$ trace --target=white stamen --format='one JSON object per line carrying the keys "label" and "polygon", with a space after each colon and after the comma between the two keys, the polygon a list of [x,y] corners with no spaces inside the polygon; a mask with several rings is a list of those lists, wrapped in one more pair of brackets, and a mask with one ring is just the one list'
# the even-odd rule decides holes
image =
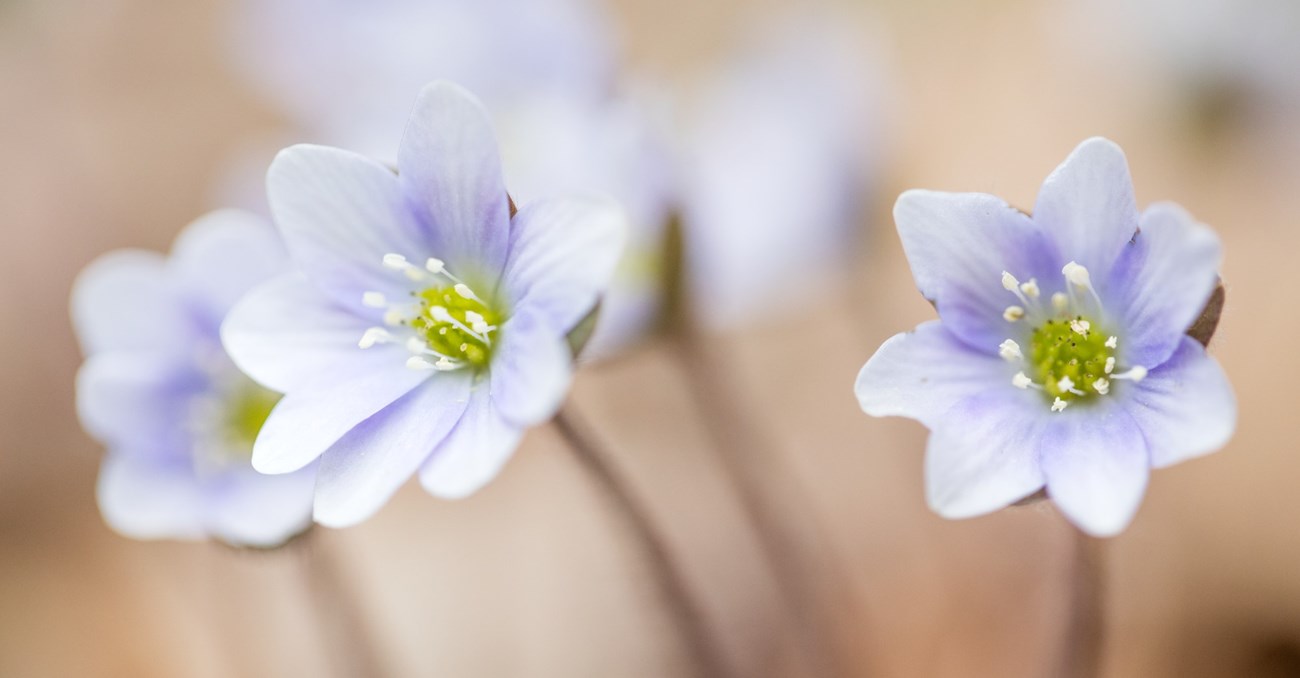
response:
{"label": "white stamen", "polygon": [[1015,322],[1020,319],[1025,315],[1025,311],[1023,307],[1014,305],[1008,307],[1004,310],[1003,317],[1008,322]]}
{"label": "white stamen", "polygon": [[1062,272],[1070,283],[1082,287],[1091,287],[1090,276],[1087,268],[1072,261],[1063,266]]}
{"label": "white stamen", "polygon": [[1009,362],[1015,361],[1021,359],[1023,355],[1018,343],[1011,339],[1007,339],[999,345],[999,355],[1005,360]]}
{"label": "white stamen", "polygon": [[1117,347],[1117,343],[1118,341],[1117,337],[1112,335],[1107,339],[1105,343],[1105,347],[1113,349]]}
{"label": "white stamen", "polygon": [[1108,357],[1105,362],[1104,371],[1107,374],[1111,374],[1115,368],[1116,360],[1114,357]]}
{"label": "white stamen", "polygon": [[1038,299],[1041,293],[1040,289],[1035,279],[1031,278],[1028,282],[1022,283],[1020,286],[1021,291],[1031,299]]}
{"label": "white stamen", "polygon": [[1065,293],[1057,292],[1051,296],[1051,302],[1054,309],[1059,312],[1067,309],[1069,305],[1069,298]]}
{"label": "white stamen", "polygon": [[403,314],[398,309],[391,309],[385,313],[383,320],[386,325],[394,327],[401,325],[403,321]]}
{"label": "white stamen", "polygon": [[481,301],[465,283],[457,283],[454,288],[457,293],[463,298],[472,300]]}
{"label": "white stamen", "polygon": [[431,362],[424,358],[419,356],[411,356],[406,362],[406,368],[413,370],[432,370],[437,369],[436,364]]}
{"label": "white stamen", "polygon": [[362,301],[363,305],[372,308],[387,308],[387,301],[385,295],[379,292],[372,291],[368,291],[363,293]]}
{"label": "white stamen", "polygon": [[1069,376],[1064,376],[1057,382],[1057,386],[1060,391],[1073,392],[1075,384],[1074,383]]}
{"label": "white stamen", "polygon": [[434,365],[435,368],[441,371],[447,371],[457,369],[460,365],[449,358],[443,355]]}
{"label": "white stamen", "polygon": [[1068,406],[1068,402],[1061,399],[1062,398],[1056,397],[1051,407],[1051,411],[1056,412],[1060,412],[1064,410]]}
{"label": "white stamen", "polygon": [[409,352],[417,354],[423,353],[428,350],[428,346],[418,336],[413,336],[406,339],[405,346]]}
{"label": "white stamen", "polygon": [[404,270],[410,266],[406,259],[403,255],[392,253],[383,255],[383,265],[388,268],[395,270]]}
{"label": "white stamen", "polygon": [[1023,371],[1013,376],[1012,383],[1015,387],[1023,390],[1028,388],[1033,385],[1033,382],[1027,377]]}
{"label": "white stamen", "polygon": [[481,323],[486,324],[483,315],[471,310],[465,312],[466,320],[472,325]]}
{"label": "white stamen", "polygon": [[444,323],[453,323],[455,320],[446,308],[441,306],[432,306],[429,310],[434,320]]}
{"label": "white stamen", "polygon": [[1121,379],[1134,381],[1134,383],[1139,382],[1147,376],[1148,370],[1141,365],[1132,367],[1124,373],[1112,375],[1112,379]]}
{"label": "white stamen", "polygon": [[1093,387],[1099,395],[1107,395],[1109,391],[1109,381],[1104,378],[1097,378],[1093,383]]}
{"label": "white stamen", "polygon": [[1070,327],[1075,333],[1086,337],[1090,328],[1090,321],[1074,319],[1070,321]]}
{"label": "white stamen", "polygon": [[391,334],[385,329],[378,327],[373,327],[366,330],[358,343],[359,348],[366,349],[370,348],[379,343],[386,343],[392,340]]}
{"label": "white stamen", "polygon": [[445,262],[437,258],[431,257],[427,259],[425,267],[428,272],[435,274],[439,274],[445,272]]}
{"label": "white stamen", "polygon": [[1006,271],[1002,272],[1001,280],[1003,287],[1008,291],[1015,292],[1019,292],[1019,282],[1013,275]]}

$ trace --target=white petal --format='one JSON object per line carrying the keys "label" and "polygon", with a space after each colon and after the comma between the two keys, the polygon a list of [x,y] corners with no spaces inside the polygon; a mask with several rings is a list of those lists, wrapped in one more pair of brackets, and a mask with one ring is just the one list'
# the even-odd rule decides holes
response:
{"label": "white petal", "polygon": [[222,478],[220,487],[209,490],[209,529],[214,535],[231,544],[264,548],[278,546],[310,526],[315,485],[315,466],[309,467],[293,473],[278,475],[264,475],[256,472],[249,466],[246,470],[232,471],[229,478]]}
{"label": "white petal", "polygon": [[520,427],[532,426],[551,417],[563,402],[572,378],[572,354],[563,333],[550,326],[545,315],[523,307],[501,329],[502,338],[491,366],[491,397],[504,418]]}
{"label": "white petal", "polygon": [[140,350],[156,352],[182,352],[192,345],[193,325],[186,316],[166,267],[165,259],[156,253],[139,250],[120,250],[103,255],[86,267],[74,282],[71,301],[73,322],[85,354],[111,350]]}
{"label": "white petal", "polygon": [[97,488],[97,498],[103,518],[114,530],[128,537],[139,539],[199,539],[205,536],[202,495],[188,458],[157,458],[135,454],[110,452],[102,463]]}
{"label": "white petal", "polygon": [[258,285],[287,270],[287,255],[277,233],[267,220],[257,215],[239,210],[225,209],[206,214],[185,228],[175,242],[167,265],[180,293],[195,306],[212,328],[218,327],[226,314],[242,296]]}
{"label": "white petal", "polygon": [[1178,349],[1170,359],[1140,382],[1126,387],[1126,407],[1141,429],[1149,445],[1152,467],[1160,468],[1215,451],[1227,443],[1235,428],[1237,416],[1236,400],[1226,376],[1216,361],[1207,354],[1201,345],[1189,337],[1184,336]]}
{"label": "white petal", "polygon": [[1133,418],[1114,402],[1104,402],[1070,409],[1057,414],[1043,434],[1039,454],[1050,497],[1070,521],[1092,536],[1104,537],[1118,534],[1128,525],[1136,512],[1146,487],[1149,471],[1149,456],[1143,435]]}
{"label": "white petal", "polygon": [[144,351],[112,351],[91,356],[81,367],[77,376],[77,411],[84,428],[97,439],[109,445],[145,446],[155,450],[185,449],[190,441],[184,427],[188,417],[189,395],[204,387],[196,375],[188,373],[183,365]]}
{"label": "white petal", "polygon": [[493,404],[487,389],[478,387],[471,396],[468,407],[456,426],[420,469],[420,482],[430,494],[447,499],[461,499],[477,491],[496,476],[515,451],[523,434],[523,429],[504,420]]}
{"label": "white petal", "polygon": [[1115,143],[1103,138],[1095,137],[1082,142],[1070,155],[1043,183],[1034,206],[1034,221],[1056,244],[1061,257],[1085,265],[1096,278],[1106,277],[1123,246],[1132,238],[1138,227],[1138,214],[1132,183],[1124,153]]}

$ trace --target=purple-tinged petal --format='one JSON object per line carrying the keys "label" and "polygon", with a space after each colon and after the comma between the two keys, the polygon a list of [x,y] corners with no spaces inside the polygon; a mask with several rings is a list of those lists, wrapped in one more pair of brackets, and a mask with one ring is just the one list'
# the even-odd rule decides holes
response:
{"label": "purple-tinged petal", "polygon": [[1038,442],[1043,431],[1048,410],[1039,393],[1020,391],[1006,384],[966,398],[952,407],[934,429],[928,441],[925,462],[927,500],[932,509],[942,516],[955,519],[977,516],[1005,507],[1039,490],[1045,482],[1037,457]]}
{"label": "purple-tinged petal", "polygon": [[315,485],[315,466],[292,473],[277,475],[263,475],[250,468],[232,472],[209,491],[208,529],[225,542],[238,545],[258,547],[273,547],[281,544],[310,526]]}
{"label": "purple-tinged petal", "polygon": [[958,402],[977,393],[1001,387],[1011,387],[1011,371],[1001,358],[974,351],[952,336],[938,320],[919,325],[913,332],[898,334],[886,341],[860,371],[855,384],[855,392],[863,410],[873,416],[903,416],[915,419],[932,429],[936,428],[947,411]]}
{"label": "purple-tinged petal", "polygon": [[508,202],[498,147],[490,119],[478,100],[463,88],[447,82],[436,82],[425,87],[420,93],[402,139],[398,154],[399,179],[412,208],[430,232],[432,251],[425,253],[444,259],[461,278],[468,274],[494,280],[499,276],[507,256],[510,224]]}
{"label": "purple-tinged petal", "polygon": [[1143,433],[1134,420],[1117,402],[1109,401],[1079,406],[1054,414],[1041,438],[1039,457],[1047,482],[1048,494],[1070,521],[1091,535],[1101,537],[1117,535],[1129,524],[1137,510],[1147,484],[1150,457]]}
{"label": "purple-tinged petal", "polygon": [[173,354],[186,350],[194,332],[193,324],[186,315],[167,273],[165,260],[160,254],[139,250],[121,250],[101,256],[85,268],[74,283],[71,301],[72,320],[85,354],[114,350],[137,350]]}
{"label": "purple-tinged petal", "polygon": [[188,414],[188,395],[195,390],[194,376],[181,366],[145,352],[113,352],[91,355],[78,371],[76,393],[78,414],[84,428],[98,440],[110,446],[126,446],[158,450],[186,449],[188,442],[185,426]]}
{"label": "purple-tinged petal", "polygon": [[[360,356],[359,341],[371,323],[336,304],[299,274],[291,273],[272,280],[254,289],[233,308],[222,325],[221,336],[226,350],[240,369],[265,387],[283,393],[297,390],[303,386],[318,381],[323,373]],[[404,363],[406,352],[393,345],[378,345],[369,350],[387,354],[398,364]]]}
{"label": "purple-tinged petal", "polygon": [[135,539],[200,539],[205,536],[202,497],[187,455],[171,460],[163,460],[146,455],[111,451],[103,462],[97,485],[98,504],[106,522],[117,532]]}
{"label": "purple-tinged petal", "polygon": [[1009,335],[1003,312],[1010,305],[1019,303],[1016,297],[1002,286],[1002,272],[1009,272],[1024,282],[1035,278],[1041,283],[1060,279],[1060,262],[1031,218],[994,196],[976,193],[947,193],[911,189],[900,196],[893,210],[900,238],[920,292],[935,304],[949,332],[975,349],[995,354],[998,345]]}
{"label": "purple-tinged petal", "polygon": [[409,291],[409,282],[403,276],[382,266],[383,255],[394,252],[418,261],[431,254],[428,238],[406,203],[396,174],[377,162],[349,151],[320,146],[298,145],[279,152],[268,172],[268,196],[273,214],[294,264],[315,284],[339,304],[363,313],[375,313],[360,304],[365,291],[378,291],[397,299]]}
{"label": "purple-tinged petal", "polygon": [[502,417],[520,427],[533,426],[553,416],[563,402],[572,378],[572,354],[563,332],[551,326],[546,315],[525,308],[516,313],[501,329],[501,342],[496,348],[497,353],[491,366],[491,396]]}
{"label": "purple-tinged petal", "polygon": [[1153,467],[1160,468],[1215,451],[1227,443],[1236,425],[1237,411],[1236,399],[1226,376],[1218,364],[1196,340],[1183,336],[1177,351],[1168,360],[1139,383],[1125,386],[1126,408],[1141,429],[1147,442]]}
{"label": "purple-tinged petal", "polygon": [[472,392],[467,409],[456,426],[420,469],[420,482],[430,494],[446,499],[460,499],[474,493],[495,477],[516,449],[523,434],[523,429],[504,420],[495,406],[487,389],[481,387]]}
{"label": "purple-tinged petal", "polygon": [[266,219],[255,214],[231,209],[211,212],[187,226],[175,242],[167,266],[179,292],[214,332],[228,312],[243,295],[258,285],[287,270],[287,255],[278,235]]}
{"label": "purple-tinged petal", "polygon": [[1171,203],[1159,203],[1151,206],[1142,215],[1140,232],[1125,249],[1111,277],[1108,304],[1120,310],[1123,329],[1121,355],[1125,362],[1151,368],[1164,362],[1179,346],[1186,332],[1200,314],[1218,282],[1218,272],[1222,256],[1218,237],[1208,228],[1198,223],[1183,209]]}
{"label": "purple-tinged petal", "polygon": [[329,527],[346,527],[360,522],[373,515],[420,466],[447,436],[465,411],[469,397],[471,375],[449,372],[436,375],[398,401],[354,429],[326,452],[321,461],[316,488],[314,513],[316,521]]}
{"label": "purple-tinged petal", "polygon": [[564,332],[573,328],[594,306],[601,292],[608,283],[619,260],[627,227],[623,211],[611,201],[597,198],[535,200],[517,213],[512,221],[510,250],[503,279],[507,298],[514,307],[543,315],[551,326]]}
{"label": "purple-tinged petal", "polygon": [[388,407],[431,377],[430,372],[409,369],[404,365],[409,354],[393,346],[380,345],[366,350],[353,347],[355,354],[344,363],[320,365],[322,371],[316,381],[290,391],[276,405],[260,431],[254,444],[253,465],[260,473],[276,474],[297,471],[324,453],[358,425]]}
{"label": "purple-tinged petal", "polygon": [[1100,136],[1082,142],[1071,154],[1043,183],[1034,206],[1034,221],[1055,243],[1057,252],[1067,261],[1074,261],[1089,268],[1095,279],[1104,279],[1118,257],[1122,247],[1132,238],[1138,227],[1138,214],[1131,178],[1123,151],[1114,143]]}

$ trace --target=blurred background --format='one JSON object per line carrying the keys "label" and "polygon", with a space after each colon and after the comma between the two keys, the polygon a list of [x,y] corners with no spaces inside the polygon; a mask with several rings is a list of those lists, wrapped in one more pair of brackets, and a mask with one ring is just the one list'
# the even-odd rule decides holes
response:
{"label": "blurred background", "polygon": [[[668,676],[698,674],[642,545],[554,427],[535,428],[497,482],[463,502],[440,502],[410,484],[370,522],[270,552],[240,551],[211,543],[137,542],[115,534],[102,522],[93,496],[101,449],[78,426],[72,385],[81,358],[66,306],[74,275],[100,253],[126,246],[166,251],[182,226],[218,205],[265,211],[260,176],[277,147],[305,140],[392,155],[408,106],[423,81],[450,76],[478,92],[496,117],[511,189],[518,198],[583,187],[612,193],[626,204],[637,228],[593,357],[576,382],[570,404],[645,505],[728,676],[1050,676],[1066,650],[1074,554],[1069,526],[1044,504],[953,524],[929,513],[921,491],[925,430],[912,420],[872,420],[858,411],[850,383],[880,342],[934,314],[914,288],[889,212],[904,188],[987,191],[1029,209],[1042,179],[1086,136],[1107,135],[1127,151],[1140,205],[1174,199],[1220,233],[1226,248],[1227,311],[1212,346],[1241,400],[1238,434],[1223,452],[1156,473],[1133,527],[1105,545],[1103,676],[1300,676],[1300,473],[1293,382],[1300,369],[1298,296],[1285,277],[1300,237],[1300,5],[1293,0],[892,0],[849,2],[628,0],[453,3],[274,0],[3,0],[0,4],[0,183],[0,229],[0,676],[199,676],[362,675],[338,637],[373,650],[376,675]],[[668,223],[681,223],[687,299],[702,330],[685,338],[657,335]],[[326,553],[337,572],[327,601],[316,583]]]}

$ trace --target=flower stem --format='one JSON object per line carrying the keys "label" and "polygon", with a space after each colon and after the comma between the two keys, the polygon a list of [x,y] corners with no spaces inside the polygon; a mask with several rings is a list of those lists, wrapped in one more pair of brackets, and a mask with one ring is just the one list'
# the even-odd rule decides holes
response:
{"label": "flower stem", "polygon": [[1070,678],[1093,678],[1100,675],[1104,642],[1105,557],[1103,540],[1088,535],[1076,528],[1071,528],[1074,535],[1070,593],[1070,617],[1066,625],[1058,675]]}
{"label": "flower stem", "polygon": [[320,540],[319,529],[312,529],[301,538],[299,561],[303,567],[306,587],[314,607],[323,642],[334,656],[332,663],[338,676],[354,676],[381,677],[389,674],[374,649],[373,640],[355,591],[346,580],[345,573],[339,566],[336,554]]}
{"label": "flower stem", "polygon": [[672,556],[667,541],[654,525],[647,508],[636,497],[628,481],[616,470],[612,461],[597,442],[593,433],[570,404],[566,403],[553,419],[557,429],[568,442],[577,460],[605,492],[624,519],[643,549],[674,626],[680,630],[686,647],[695,665],[697,674],[703,678],[724,677],[732,674],[699,609],[689,592],[684,575]]}

